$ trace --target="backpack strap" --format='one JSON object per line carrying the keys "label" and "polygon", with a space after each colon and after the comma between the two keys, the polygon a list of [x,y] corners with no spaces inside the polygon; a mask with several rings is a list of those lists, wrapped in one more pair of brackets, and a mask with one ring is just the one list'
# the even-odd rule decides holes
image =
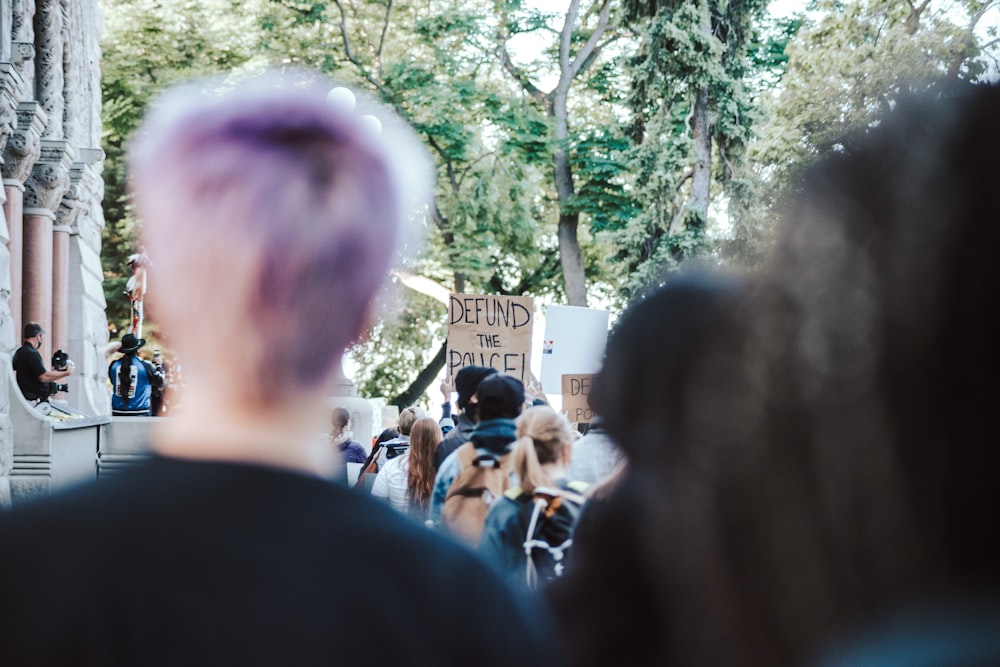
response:
{"label": "backpack strap", "polygon": [[565,500],[581,506],[586,502],[585,497],[572,491],[548,487],[536,487],[532,495],[533,503],[532,513],[523,546],[526,558],[526,565],[525,574],[527,586],[531,589],[536,589],[538,582],[537,570],[532,555],[533,549],[542,549],[548,552],[556,563],[556,573],[561,575],[562,567],[562,560],[566,551],[572,546],[573,540],[571,536],[561,544],[553,546],[544,540],[536,539],[535,534],[542,515],[550,519],[561,506]]}
{"label": "backpack strap", "polygon": [[359,472],[358,478],[355,483],[354,488],[359,489],[366,489],[366,478],[368,474],[373,474],[377,472],[377,465],[376,458],[383,447],[385,443],[379,443],[372,448],[372,450],[363,464]]}
{"label": "backpack strap", "polygon": [[[545,541],[533,539],[537,528],[537,524],[542,513],[546,511],[549,503],[543,496],[535,496],[532,512],[523,546],[526,558],[525,580],[529,589],[537,589],[538,581],[537,570],[532,557],[532,551],[536,548],[544,548],[551,551],[551,548]],[[552,554],[558,560],[562,558],[561,548],[558,555]]]}

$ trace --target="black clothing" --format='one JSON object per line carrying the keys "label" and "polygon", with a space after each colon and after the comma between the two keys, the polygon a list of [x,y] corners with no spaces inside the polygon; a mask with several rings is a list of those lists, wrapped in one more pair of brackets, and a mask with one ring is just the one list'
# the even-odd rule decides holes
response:
{"label": "black clothing", "polygon": [[471,435],[477,423],[464,413],[459,414],[455,421],[456,425],[444,438],[435,451],[434,456],[434,460],[435,470],[439,469],[444,460],[456,449],[463,444],[470,441]]}
{"label": "black clothing", "polygon": [[150,412],[151,416],[157,416],[161,413],[166,386],[166,378],[170,372],[170,365],[165,362],[160,364],[152,363],[153,367],[162,375],[164,379],[162,383],[151,387],[150,407]]}
{"label": "black clothing", "polygon": [[17,383],[24,397],[29,401],[48,398],[54,392],[50,391],[53,383],[40,381],[40,376],[46,372],[42,359],[37,349],[30,343],[25,342],[13,355],[12,361]]}
{"label": "black clothing", "polygon": [[[5,665],[416,665],[465,667],[473,656],[477,665],[545,665],[550,658],[545,628],[470,552],[372,499],[321,479],[255,465],[156,458],[108,480],[22,506],[0,517],[0,625]],[[483,634],[503,637],[483,650]]]}
{"label": "black clothing", "polygon": [[636,516],[644,500],[627,478],[608,498],[588,500],[575,528],[571,559],[564,575],[544,589],[558,620],[569,663],[575,667],[604,667],[608,665],[662,665],[661,642],[665,642],[663,613],[657,604],[655,588],[642,551],[643,530],[649,530],[649,526],[637,525]]}

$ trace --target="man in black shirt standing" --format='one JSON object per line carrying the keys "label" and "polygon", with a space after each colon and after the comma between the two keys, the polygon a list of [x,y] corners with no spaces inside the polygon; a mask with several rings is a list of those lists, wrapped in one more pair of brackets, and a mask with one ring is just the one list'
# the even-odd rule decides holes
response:
{"label": "man in black shirt standing", "polygon": [[25,398],[30,401],[43,401],[60,389],[57,382],[72,374],[74,367],[72,362],[68,361],[65,370],[46,370],[38,350],[41,346],[44,332],[41,326],[35,322],[29,322],[24,325],[23,335],[24,343],[15,353],[12,358],[13,367],[15,371],[17,384]]}

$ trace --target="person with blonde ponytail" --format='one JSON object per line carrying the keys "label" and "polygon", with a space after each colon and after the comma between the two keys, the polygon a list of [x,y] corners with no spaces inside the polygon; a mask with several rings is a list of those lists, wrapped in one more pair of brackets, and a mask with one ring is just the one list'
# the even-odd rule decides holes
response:
{"label": "person with blonde ponytail", "polygon": [[520,484],[510,489],[490,508],[479,545],[479,552],[510,583],[518,587],[535,588],[561,575],[572,543],[572,533],[584,502],[583,492],[587,484],[568,480],[566,474],[572,450],[573,434],[568,420],[547,405],[528,408],[516,421],[517,440],[514,444],[513,467]]}

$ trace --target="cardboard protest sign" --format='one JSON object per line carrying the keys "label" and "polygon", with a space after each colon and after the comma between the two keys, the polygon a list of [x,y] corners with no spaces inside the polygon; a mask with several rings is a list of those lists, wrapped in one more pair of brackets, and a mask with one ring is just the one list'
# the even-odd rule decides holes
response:
{"label": "cardboard protest sign", "polygon": [[528,379],[532,332],[534,317],[534,303],[531,297],[496,295],[475,295],[451,293],[449,297],[449,320],[446,373],[451,378],[463,367],[473,365],[491,367],[502,373],[510,375],[524,382]]}
{"label": "cardboard protest sign", "polygon": [[549,305],[545,312],[545,329],[541,359],[541,383],[551,391],[560,386],[561,379],[564,374],[590,374],[599,370],[605,351],[610,313],[605,310],[556,305]]}
{"label": "cardboard protest sign", "polygon": [[571,423],[588,423],[592,420],[593,414],[589,406],[588,400],[594,374],[563,374],[561,378],[563,405],[563,411]]}

